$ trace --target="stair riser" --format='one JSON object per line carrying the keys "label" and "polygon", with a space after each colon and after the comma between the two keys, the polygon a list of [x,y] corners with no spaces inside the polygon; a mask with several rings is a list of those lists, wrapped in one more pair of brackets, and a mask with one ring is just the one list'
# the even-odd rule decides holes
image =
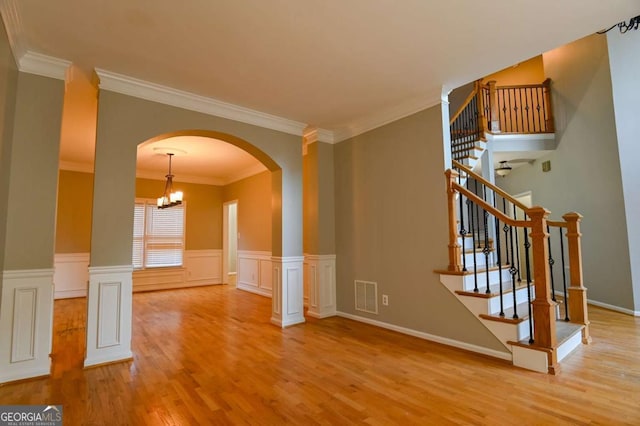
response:
{"label": "stair riser", "polygon": [[529,338],[529,321],[525,320],[520,323],[515,325],[510,323],[489,320],[481,319],[481,320],[487,327],[505,346],[511,350],[511,347],[505,342],[512,341],[517,341]]}
{"label": "stair riser", "polygon": [[[475,284],[474,274],[464,275],[463,286],[462,290],[467,291],[473,291]],[[483,292],[486,288],[487,279],[486,276],[486,271],[482,271],[477,273],[478,284],[478,288]],[[489,270],[489,285],[498,284],[500,281],[500,277],[499,270]],[[511,281],[511,276],[507,270],[503,268],[502,273],[502,282],[507,283]],[[473,271],[473,269],[468,266],[468,271]]]}
{"label": "stair riser", "polygon": [[[496,296],[488,299],[488,314],[499,314],[500,310],[500,297]],[[528,301],[526,288],[521,288],[516,291],[516,303],[519,304],[524,303]],[[510,291],[509,293],[503,295],[503,308],[508,309],[513,307],[513,295]],[[528,314],[528,312],[518,312],[519,316],[520,315]]]}

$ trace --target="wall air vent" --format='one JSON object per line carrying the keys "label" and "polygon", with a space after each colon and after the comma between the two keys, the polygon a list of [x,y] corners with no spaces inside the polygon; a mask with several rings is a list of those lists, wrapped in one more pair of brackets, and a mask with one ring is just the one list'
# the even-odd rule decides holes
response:
{"label": "wall air vent", "polygon": [[355,280],[355,310],[374,314],[378,314],[377,291],[377,283],[367,281]]}

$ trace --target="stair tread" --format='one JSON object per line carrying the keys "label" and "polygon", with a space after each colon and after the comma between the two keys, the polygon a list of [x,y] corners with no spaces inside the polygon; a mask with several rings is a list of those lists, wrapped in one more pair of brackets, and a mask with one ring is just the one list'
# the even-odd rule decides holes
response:
{"label": "stair tread", "polygon": [[[456,294],[474,297],[484,298],[488,298],[497,297],[500,295],[500,288],[498,283],[489,285],[489,293],[486,293],[486,285],[479,285],[479,291],[475,292],[472,290],[455,290]],[[502,291],[503,296],[512,293],[511,279],[507,282],[503,282]],[[520,283],[516,285],[516,290],[526,288],[526,283]]]}
{"label": "stair tread", "polygon": [[514,323],[519,323],[524,321],[529,318],[528,306],[527,308],[528,302],[518,304],[517,307],[518,318],[513,318],[514,311],[513,307],[504,309],[504,317],[500,316],[499,313],[491,314],[480,314],[480,317],[484,319],[503,322]]}
{"label": "stair tread", "polygon": [[[560,346],[566,341],[578,332],[581,332],[585,325],[568,322],[561,320],[556,320],[556,326],[557,346]],[[530,344],[528,337],[515,342],[513,341],[509,341],[506,343],[513,345],[517,345],[523,347],[535,346],[535,342]]]}

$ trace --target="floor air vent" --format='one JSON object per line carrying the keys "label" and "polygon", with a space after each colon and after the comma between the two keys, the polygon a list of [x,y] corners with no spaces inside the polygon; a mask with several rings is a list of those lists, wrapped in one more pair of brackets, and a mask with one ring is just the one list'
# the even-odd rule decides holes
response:
{"label": "floor air vent", "polygon": [[377,283],[374,282],[355,280],[355,310],[376,314],[378,314],[377,291]]}

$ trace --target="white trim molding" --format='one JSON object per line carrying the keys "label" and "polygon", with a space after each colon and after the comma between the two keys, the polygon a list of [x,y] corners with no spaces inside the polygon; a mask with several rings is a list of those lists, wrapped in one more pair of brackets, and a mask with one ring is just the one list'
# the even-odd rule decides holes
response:
{"label": "white trim molding", "polygon": [[132,310],[132,277],[133,267],[129,265],[119,265],[115,266],[89,267],[89,288],[87,306],[86,356],[84,363],[85,367],[98,365],[113,362],[132,359],[131,344]]}
{"label": "white trim molding", "polygon": [[33,269],[31,270],[13,270],[3,271],[2,280],[2,294],[0,310],[0,383],[48,375],[50,374],[50,355],[52,347],[53,309],[53,269]]}
{"label": "white trim molding", "polygon": [[625,308],[593,300],[589,299],[587,301],[588,304],[592,305],[613,311],[614,311],[637,317],[640,317],[640,311],[635,311],[631,309]]}
{"label": "white trim molding", "polygon": [[28,51],[20,58],[19,65],[19,70],[23,72],[56,79],[66,81],[66,72],[72,62],[65,60],[30,51]]}
{"label": "white trim molding", "polygon": [[58,299],[80,297],[86,297],[89,277],[88,272],[90,257],[90,253],[56,253],[54,257],[54,298]]}
{"label": "white trim molding", "polygon": [[282,328],[293,325],[305,322],[304,314],[303,291],[303,268],[304,256],[291,256],[289,257],[272,257],[271,259],[273,270],[272,313],[271,322],[275,325]]}
{"label": "white trim molding", "polygon": [[237,250],[237,279],[236,286],[238,289],[258,294],[267,297],[272,297],[272,276],[272,261],[271,252],[265,251],[259,251]]}
{"label": "white trim molding", "polygon": [[201,250],[185,250],[184,255],[184,265],[186,269],[186,282],[189,286],[193,286],[217,284],[222,284],[222,249],[203,249]]}
{"label": "white trim molding", "polygon": [[179,90],[116,73],[107,70],[96,68],[96,72],[100,79],[100,89],[119,93],[164,104],[233,120],[294,135],[301,136],[306,124],[269,114],[188,92]]}
{"label": "white trim molding", "polygon": [[324,318],[336,315],[336,255],[313,255],[305,254],[304,259],[304,276],[305,294],[308,294],[307,307],[308,305],[307,315],[316,318]]}
{"label": "white trim molding", "polygon": [[508,352],[502,352],[471,344],[431,334],[379,321],[339,311],[338,310],[337,315],[338,316],[376,326],[408,335],[430,341],[465,350],[505,360],[512,361],[512,354]]}
{"label": "white trim molding", "polygon": [[15,62],[17,65],[26,52],[26,48],[24,44],[24,32],[17,4],[18,4],[18,0],[5,0],[0,3],[0,10],[7,34]]}

